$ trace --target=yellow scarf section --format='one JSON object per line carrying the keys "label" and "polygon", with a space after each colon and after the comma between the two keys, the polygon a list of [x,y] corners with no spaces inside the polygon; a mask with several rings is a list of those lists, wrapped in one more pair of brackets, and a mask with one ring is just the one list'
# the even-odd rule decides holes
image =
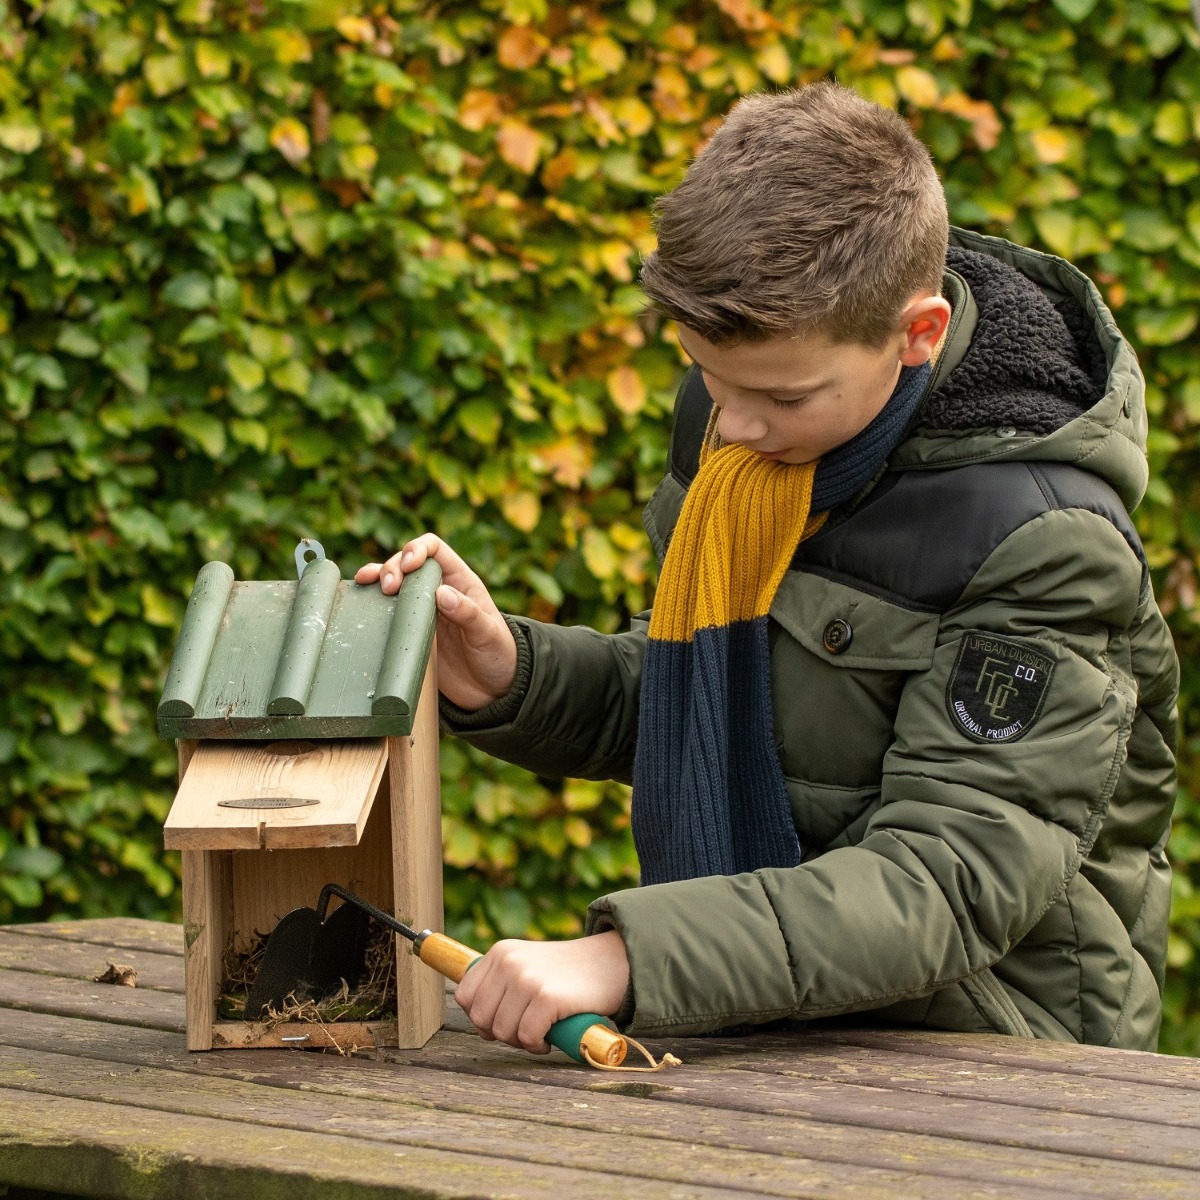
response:
{"label": "yellow scarf section", "polygon": [[798,544],[820,530],[828,514],[810,515],[816,463],[793,465],[767,459],[743,446],[731,444],[715,450],[706,444],[702,451],[700,468],[688,492],[668,549],[653,607],[649,638],[675,642],[691,642],[695,631],[765,617]]}

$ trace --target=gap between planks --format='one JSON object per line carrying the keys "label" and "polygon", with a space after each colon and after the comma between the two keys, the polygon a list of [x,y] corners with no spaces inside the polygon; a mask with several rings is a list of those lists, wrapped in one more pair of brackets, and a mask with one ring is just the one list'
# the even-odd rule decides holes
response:
{"label": "gap between planks", "polygon": [[[400,1200],[405,1197],[507,1196],[531,1200],[639,1200],[646,1195],[644,1181],[626,1177],[607,1177],[561,1165],[546,1166],[536,1173],[508,1158],[463,1154],[450,1149],[392,1148],[341,1135],[245,1125],[234,1119],[194,1118],[182,1124],[177,1116],[140,1108],[46,1096],[34,1112],[23,1111],[20,1138],[0,1131],[0,1182],[47,1190],[68,1186],[87,1195],[136,1196],[144,1200],[175,1200],[180,1196],[286,1195],[293,1200]],[[749,1197],[758,1193],[692,1185],[688,1194],[698,1198]],[[0,1113],[9,1104],[29,1105],[24,1094],[0,1088]],[[217,1146],[221,1161],[212,1161]]]}
{"label": "gap between planks", "polygon": [[[529,1120],[528,1116],[497,1116],[438,1109],[408,1101],[382,1100],[374,1095],[340,1096],[335,1107],[318,1094],[288,1092],[235,1078],[209,1079],[206,1089],[188,1081],[188,1073],[143,1066],[98,1072],[81,1070],[79,1060],[63,1055],[24,1055],[12,1050],[0,1053],[0,1062],[19,1072],[22,1091],[71,1099],[87,1099],[195,1119],[217,1119],[234,1110],[245,1124],[354,1137],[370,1144],[385,1142],[436,1150],[452,1144],[458,1153],[507,1158],[541,1168],[569,1161],[577,1169],[665,1184],[692,1185],[699,1181],[733,1190],[753,1178],[757,1193],[782,1196],[876,1197],[881,1194],[947,1198],[993,1194],[997,1186],[1019,1187],[1021,1197],[1094,1196],[1104,1194],[1097,1177],[1112,1170],[1111,1164],[1059,1161],[1054,1180],[1041,1178],[1053,1156],[1041,1155],[1039,1163],[997,1162],[984,1179],[930,1172],[912,1150],[886,1167],[846,1157],[832,1163],[796,1150],[748,1148],[743,1144],[714,1145],[699,1139],[694,1121],[672,1137],[660,1132],[650,1135],[580,1123],[568,1128]],[[1143,1196],[1189,1181],[1188,1173],[1158,1167],[1137,1169],[1127,1164],[1114,1197],[1134,1189]],[[804,1131],[790,1122],[781,1131],[795,1146]]]}
{"label": "gap between planks", "polygon": [[[41,1037],[19,1036],[27,1026],[0,1012],[0,1041],[38,1052],[48,1040],[62,1053],[227,1080],[247,1077],[255,1084],[344,1097],[367,1098],[375,1104],[415,1105],[474,1116],[533,1118],[540,1124],[589,1129],[594,1123],[592,1113],[605,1113],[607,1130],[679,1141],[665,1132],[670,1124],[683,1127],[682,1140],[693,1141],[706,1124],[717,1123],[721,1133],[709,1142],[780,1153],[780,1145],[804,1138],[806,1158],[912,1170],[916,1154],[928,1155],[936,1166],[920,1165],[923,1172],[960,1179],[995,1180],[998,1175],[1033,1172],[1064,1190],[1083,1180],[1085,1195],[1118,1197],[1153,1193],[1165,1167],[1173,1179],[1191,1182],[1196,1176],[1163,1145],[1132,1122],[1076,1119],[1073,1146],[1069,1129],[1056,1130],[1060,1145],[1031,1144],[1020,1151],[1019,1130],[1007,1116],[991,1125],[1011,1131],[1010,1139],[982,1137],[983,1112],[975,1111],[976,1137],[967,1139],[940,1126],[937,1111],[922,1114],[930,1128],[905,1130],[851,1121],[838,1122],[803,1109],[804,1096],[784,1097],[797,1111],[788,1116],[759,1083],[744,1085],[742,1103],[721,1107],[680,1085],[658,1087],[652,1096],[683,1101],[690,1109],[672,1112],[586,1083],[572,1109],[590,1109],[588,1118],[574,1116],[545,1089],[507,1079],[426,1069],[420,1066],[383,1066],[359,1059],[348,1062],[313,1055],[185,1055],[162,1035],[133,1030],[116,1053],[93,1023],[41,1017]],[[861,1112],[871,1105],[871,1090],[847,1085],[841,1088],[844,1109]],[[1094,1150],[1111,1145],[1134,1146],[1122,1157]],[[588,1075],[564,1064],[556,1073],[579,1081]],[[825,1087],[814,1092],[819,1105],[835,1099]],[[1035,1126],[1024,1136],[1036,1139],[1040,1128]]]}

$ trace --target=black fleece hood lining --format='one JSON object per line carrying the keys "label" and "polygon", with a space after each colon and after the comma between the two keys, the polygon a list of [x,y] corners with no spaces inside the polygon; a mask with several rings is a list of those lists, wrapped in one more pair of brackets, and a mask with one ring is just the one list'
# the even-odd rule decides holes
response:
{"label": "black fleece hood lining", "polygon": [[1055,303],[1018,270],[986,254],[951,245],[946,264],[966,280],[981,315],[965,357],[925,402],[917,423],[922,428],[949,430],[1008,427],[1035,434],[1048,435],[1092,408],[1106,392],[1108,360],[1088,316],[1072,297]]}

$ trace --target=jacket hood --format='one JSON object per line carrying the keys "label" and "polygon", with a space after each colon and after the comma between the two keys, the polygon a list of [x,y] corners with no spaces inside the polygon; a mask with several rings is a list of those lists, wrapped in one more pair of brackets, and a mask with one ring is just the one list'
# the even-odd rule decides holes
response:
{"label": "jacket hood", "polygon": [[980,462],[1018,460],[1067,462],[1097,475],[1114,488],[1130,512],[1140,502],[1148,482],[1144,382],[1134,354],[1092,282],[1069,262],[1000,239],[955,228],[951,232],[946,288],[955,310],[945,348],[913,431],[889,458],[890,470],[940,469]]}

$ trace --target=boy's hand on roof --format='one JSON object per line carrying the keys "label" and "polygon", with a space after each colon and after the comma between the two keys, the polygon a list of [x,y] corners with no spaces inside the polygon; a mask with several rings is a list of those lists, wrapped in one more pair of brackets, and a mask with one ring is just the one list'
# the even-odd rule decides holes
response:
{"label": "boy's hand on roof", "polygon": [[537,1053],[550,1052],[544,1037],[554,1022],[585,1011],[611,1017],[621,1008],[629,982],[629,966],[623,940],[614,929],[603,933],[564,942],[500,941],[467,972],[456,991],[456,1000],[485,1040],[498,1040]]}
{"label": "boy's hand on roof", "polygon": [[413,540],[385,562],[364,564],[354,576],[359,585],[379,583],[385,595],[396,595],[405,577],[432,557],[442,569],[442,583],[436,591],[437,621],[437,676],[439,690],[455,705],[467,710],[478,710],[510,691],[516,674],[517,650],[513,635],[481,579],[447,543],[429,532]]}

